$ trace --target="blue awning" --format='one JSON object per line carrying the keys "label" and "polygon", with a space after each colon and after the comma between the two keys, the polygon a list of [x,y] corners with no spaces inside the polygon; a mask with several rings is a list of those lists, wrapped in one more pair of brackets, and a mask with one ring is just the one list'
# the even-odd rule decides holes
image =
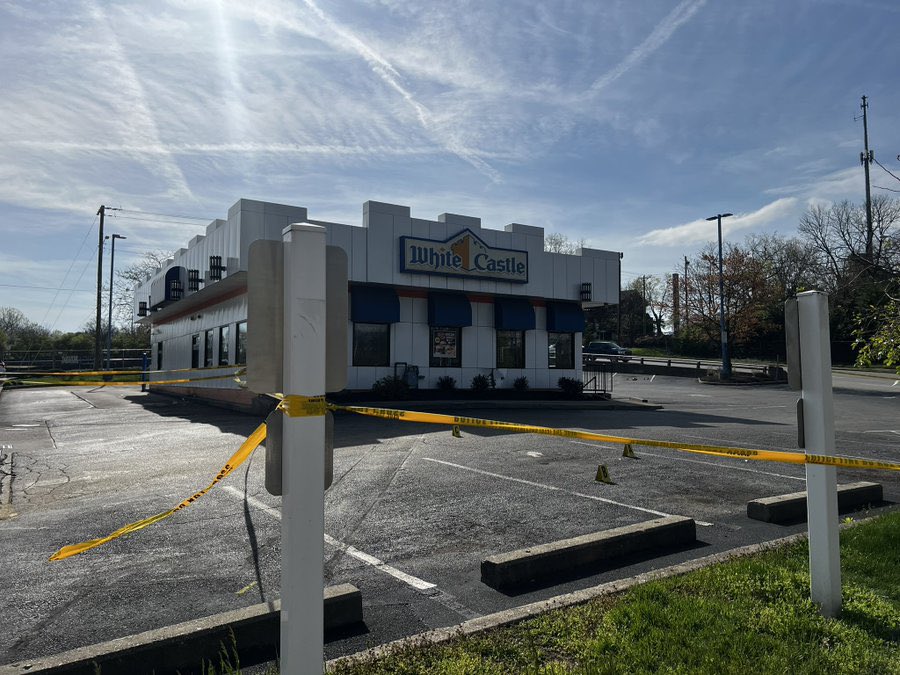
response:
{"label": "blue awning", "polygon": [[536,326],[534,310],[531,304],[527,299],[519,298],[495,298],[494,304],[495,330],[533,330]]}
{"label": "blue awning", "polygon": [[429,293],[428,300],[428,324],[432,326],[453,327],[467,327],[472,325],[472,312],[470,303],[466,295],[457,293]]}
{"label": "blue awning", "polygon": [[399,300],[396,291],[392,288],[388,287],[355,285],[351,287],[351,321],[358,323],[365,323],[386,324],[399,322],[400,316]]}
{"label": "blue awning", "polygon": [[547,302],[547,330],[553,332],[561,332],[570,333],[583,332],[585,325],[584,313],[579,303],[571,302]]}

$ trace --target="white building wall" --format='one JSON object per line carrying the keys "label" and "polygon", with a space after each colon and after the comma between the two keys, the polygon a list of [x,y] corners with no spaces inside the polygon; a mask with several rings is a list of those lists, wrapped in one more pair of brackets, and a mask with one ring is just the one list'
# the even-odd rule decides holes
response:
{"label": "white building wall", "polygon": [[[327,227],[327,242],[348,252],[350,282],[384,284],[409,289],[447,289],[467,292],[476,296],[472,301],[473,326],[462,329],[462,369],[429,368],[430,331],[427,321],[427,298],[400,295],[401,321],[391,326],[391,363],[402,361],[420,367],[420,386],[432,388],[442,374],[456,378],[458,387],[468,388],[474,375],[493,372],[498,387],[511,387],[517,377],[526,376],[532,388],[554,388],[559,377],[579,377],[578,370],[547,369],[546,309],[535,307],[537,329],[526,333],[526,367],[501,373],[493,369],[497,355],[492,303],[484,299],[496,295],[526,296],[534,299],[579,301],[582,282],[591,282],[594,303],[617,304],[620,273],[620,254],[609,251],[582,249],[577,256],[543,252],[544,230],[537,227],[513,223],[500,230],[483,228],[479,218],[446,213],[433,220],[411,218],[409,207],[370,201],[363,205],[363,227],[308,219],[306,208],[241,199],[230,208],[227,219],[213,221],[136,289],[135,302],[150,300],[151,288],[154,302],[163,297],[165,272],[173,266],[199,270],[201,279],[208,276],[210,256],[220,255],[229,275],[246,269],[249,244],[258,239],[281,240],[283,229],[292,222],[313,222]],[[529,275],[527,283],[400,272],[400,237],[405,235],[443,241],[467,228],[491,247],[528,251]],[[191,335],[226,324],[230,326],[230,360],[235,358],[236,323],[246,318],[246,294],[195,313],[153,326],[152,342],[165,341],[163,368],[185,368],[190,366]],[[380,378],[394,373],[394,367],[366,368],[348,366],[348,388],[365,390]],[[230,379],[192,383],[198,387],[237,387]],[[576,334],[576,364],[581,364],[581,334]],[[348,345],[348,364],[352,364],[352,325]],[[157,350],[154,345],[153,356],[155,367]],[[201,289],[216,283],[210,280]]]}

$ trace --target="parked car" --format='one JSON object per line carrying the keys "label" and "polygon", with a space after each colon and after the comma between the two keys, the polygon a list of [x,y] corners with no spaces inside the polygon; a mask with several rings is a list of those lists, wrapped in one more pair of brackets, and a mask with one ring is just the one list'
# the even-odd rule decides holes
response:
{"label": "parked car", "polygon": [[613,342],[609,341],[591,341],[582,349],[583,357],[591,360],[608,359],[611,361],[621,361],[625,362],[631,360],[631,353],[629,349],[624,348]]}

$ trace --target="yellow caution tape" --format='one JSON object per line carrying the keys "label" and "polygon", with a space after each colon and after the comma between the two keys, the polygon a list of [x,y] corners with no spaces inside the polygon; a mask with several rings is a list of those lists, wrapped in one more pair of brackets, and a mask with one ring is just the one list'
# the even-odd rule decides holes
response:
{"label": "yellow caution tape", "polygon": [[434,424],[478,427],[520,433],[529,433],[625,445],[636,445],[665,448],[706,455],[794,464],[814,464],[846,468],[900,471],[900,462],[861,459],[848,457],[805,454],[801,452],[762,450],[623,437],[569,429],[563,429],[433,413],[402,410],[328,404],[330,410],[341,410],[358,414],[386,419]]}
{"label": "yellow caution tape", "polygon": [[308,397],[297,395],[285,395],[278,394],[274,396],[282,400],[277,407],[290,417],[304,417],[325,416],[329,405],[323,395]]}
{"label": "yellow caution tape", "polygon": [[186,384],[191,382],[217,380],[232,379],[243,373],[245,369],[242,368],[231,374],[196,378],[189,378],[162,380],[101,381],[74,381],[58,383],[45,383],[38,380],[17,380],[24,386],[75,386],[96,387],[119,386],[132,386],[144,384],[153,385]]}
{"label": "yellow caution tape", "polygon": [[21,377],[32,377],[39,376],[44,377],[48,376],[59,377],[94,376],[113,375],[137,375],[146,374],[177,373],[184,372],[217,370],[231,366],[226,365],[202,367],[160,370],[141,370],[137,369],[125,370],[70,371],[47,372],[45,371],[5,371],[5,375]]}
{"label": "yellow caution tape", "polygon": [[208,486],[184,500],[175,507],[169,510],[139,521],[126,525],[107,536],[81,543],[63,547],[49,558],[50,561],[62,560],[102,545],[124,535],[132,533],[164,520],[178,511],[187,507],[204,495],[243,463],[266,437],[266,424],[262,423],[242,444],[238,450],[222,468]]}

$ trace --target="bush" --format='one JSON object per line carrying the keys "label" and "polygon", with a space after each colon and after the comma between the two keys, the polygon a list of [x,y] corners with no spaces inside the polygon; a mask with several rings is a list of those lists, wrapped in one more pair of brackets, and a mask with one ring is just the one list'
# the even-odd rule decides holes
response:
{"label": "bush", "polygon": [[471,384],[471,389],[476,392],[480,393],[484,393],[489,389],[490,385],[490,381],[487,376],[480,374],[473,377]]}
{"label": "bush", "polygon": [[581,381],[574,378],[564,377],[560,377],[558,381],[558,386],[563,392],[566,397],[571,398],[576,398],[582,393],[583,385]]}
{"label": "bush", "polygon": [[527,377],[522,376],[514,379],[513,387],[516,391],[523,392],[529,390],[529,383]]}
{"label": "bush", "polygon": [[409,398],[409,386],[402,378],[395,376],[387,376],[375,382],[372,387],[372,391],[376,397],[386,400],[401,400]]}
{"label": "bush", "polygon": [[437,389],[444,391],[450,391],[456,389],[456,382],[454,378],[448,375],[440,376],[437,381]]}

